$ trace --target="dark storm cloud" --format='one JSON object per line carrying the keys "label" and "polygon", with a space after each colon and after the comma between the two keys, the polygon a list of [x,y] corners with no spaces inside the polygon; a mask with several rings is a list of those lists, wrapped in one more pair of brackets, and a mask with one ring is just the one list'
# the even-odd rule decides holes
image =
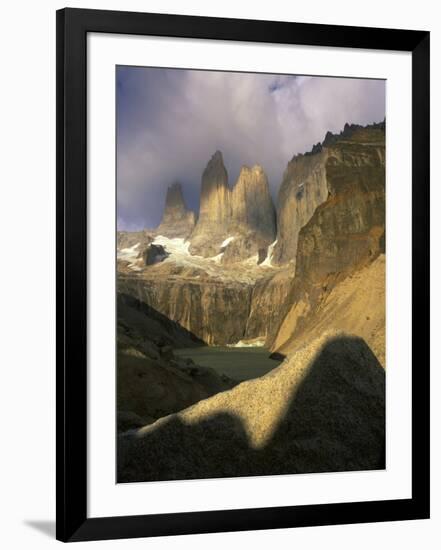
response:
{"label": "dark storm cloud", "polygon": [[174,181],[181,181],[188,205],[197,210],[201,174],[207,162],[217,149],[222,151],[229,175],[230,185],[234,184],[242,164],[261,164],[267,173],[272,193],[275,198],[286,164],[294,154],[310,150],[313,144],[323,140],[326,131],[340,132],[346,122],[364,124],[382,120],[385,115],[385,81],[315,77],[304,77],[147,68],[117,67],[117,186],[118,228],[123,229],[137,229],[156,226],[160,220],[167,186]]}

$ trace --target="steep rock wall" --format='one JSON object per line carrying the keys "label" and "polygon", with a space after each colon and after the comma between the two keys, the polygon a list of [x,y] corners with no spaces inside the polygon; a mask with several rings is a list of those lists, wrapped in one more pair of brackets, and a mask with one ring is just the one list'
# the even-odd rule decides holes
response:
{"label": "steep rock wall", "polygon": [[232,281],[228,282],[216,281],[212,279],[198,281],[194,279],[190,280],[184,278],[156,279],[139,279],[131,277],[118,277],[118,291],[135,297],[139,300],[177,323],[208,344],[213,345],[223,345],[237,342],[244,338],[246,325],[251,305],[252,286],[247,284]]}
{"label": "steep rock wall", "polygon": [[277,235],[277,242],[274,248],[272,260],[273,265],[282,265],[291,262],[295,262],[299,231],[309,220],[317,207],[328,198],[328,189],[326,177],[326,169],[327,151],[324,150],[316,154],[299,155],[295,157],[288,163],[278,195],[278,205],[277,220],[278,224]]}
{"label": "steep rock wall", "polygon": [[191,245],[190,249],[192,254],[200,255],[206,257],[213,256],[218,253],[220,244],[227,234],[228,228],[231,218],[231,212],[230,189],[228,183],[228,174],[224,164],[221,151],[217,151],[208,163],[202,175],[201,185],[199,218],[191,235]]}
{"label": "steep rock wall", "polygon": [[274,240],[276,232],[276,223],[275,210],[269,190],[267,178],[262,168],[257,165],[251,168],[243,166],[235,186],[231,190],[228,183],[228,175],[223,162],[222,155],[218,150],[207,165],[202,175],[199,218],[190,237],[190,253],[206,257],[211,257],[223,253],[222,263],[229,264],[244,260],[263,253]]}
{"label": "steep rock wall", "polygon": [[252,291],[249,316],[246,322],[245,337],[249,339],[260,337],[266,339],[277,331],[282,320],[280,316],[283,304],[285,303],[292,287],[294,275],[292,269],[276,270],[276,272],[257,281]]}
{"label": "steep rock wall", "polygon": [[328,199],[318,207],[310,220],[301,230],[299,234],[296,261],[296,275],[282,314],[283,322],[271,342],[272,350],[282,351],[294,346],[301,341],[301,335],[317,326],[331,291],[344,280],[373,262],[385,249],[385,175],[384,132],[382,143],[376,132],[369,141],[370,134],[363,131],[361,135],[356,134],[349,139],[333,142],[327,151],[326,178],[329,194]]}
{"label": "steep rock wall", "polygon": [[276,221],[275,210],[269,189],[267,177],[261,166],[256,165],[251,168],[243,166],[237,181],[232,190],[231,197],[232,216],[231,223],[232,230],[253,232],[256,236],[268,241],[269,243],[274,240],[276,232]]}
{"label": "steep rock wall", "polygon": [[[190,253],[217,257],[200,262],[211,262],[209,270],[180,267],[166,260],[160,273],[157,266],[139,267],[140,274],[130,273],[130,266],[125,269],[125,276],[119,276],[120,287],[181,325],[209,344],[233,344],[242,339],[264,338],[273,350],[281,350],[288,338],[293,343],[305,326],[313,325],[329,292],[344,279],[373,262],[384,249],[385,164],[384,127],[378,126],[365,128],[349,127],[339,136],[328,135],[323,145],[314,146],[313,152],[297,156],[289,163],[279,195],[279,224],[271,261],[272,269],[267,266],[260,271],[256,264],[265,258],[269,243],[275,236],[274,212],[265,174],[260,167],[244,168],[232,190],[228,186],[228,178],[220,152],[216,153],[208,164],[202,179],[201,216],[191,235]],[[189,255],[180,259],[185,267],[194,262]],[[184,203],[178,198],[169,203]],[[237,280],[238,271],[245,275]],[[125,234],[124,243],[130,238]]]}

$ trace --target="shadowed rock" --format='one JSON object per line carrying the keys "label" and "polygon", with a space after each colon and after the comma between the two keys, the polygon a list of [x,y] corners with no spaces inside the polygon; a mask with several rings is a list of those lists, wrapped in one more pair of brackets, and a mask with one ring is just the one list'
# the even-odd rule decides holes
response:
{"label": "shadowed rock", "polygon": [[224,376],[218,374],[212,369],[197,365],[192,361],[174,356],[173,346],[191,347],[204,344],[188,331],[146,305],[127,295],[118,294],[117,347],[117,394],[118,426],[119,430],[126,430],[150,423],[163,416],[180,410],[219,392],[233,387],[236,382]]}
{"label": "shadowed rock", "polygon": [[195,226],[196,218],[193,211],[187,209],[182,192],[181,184],[175,183],[168,187],[167,192],[164,211],[162,220],[156,231],[157,234],[165,236],[169,238],[186,238],[191,232]]}
{"label": "shadowed rock", "polygon": [[144,255],[145,265],[152,265],[164,261],[169,255],[163,246],[160,245],[150,244],[146,250],[145,249]]}
{"label": "shadowed rock", "polygon": [[261,378],[241,383],[233,389],[204,400],[177,414],[170,415],[134,433],[123,436],[118,440],[118,482],[225,477],[299,473],[381,469],[385,467],[385,372],[371,351],[361,338],[329,333],[316,340],[290,356],[282,365]]}

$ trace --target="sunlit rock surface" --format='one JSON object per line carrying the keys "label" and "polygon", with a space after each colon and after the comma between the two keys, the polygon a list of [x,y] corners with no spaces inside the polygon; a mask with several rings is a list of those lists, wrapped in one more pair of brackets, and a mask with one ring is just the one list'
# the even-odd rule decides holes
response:
{"label": "sunlit rock surface", "polygon": [[[333,300],[346,298],[344,306],[335,311],[335,322],[329,316],[329,322],[346,329],[355,326],[384,362],[384,260],[375,261],[385,250],[385,135],[382,125],[346,130],[344,138],[335,139],[327,137],[331,144],[328,150],[326,165],[326,177],[329,194],[327,200],[317,207],[312,217],[299,232],[295,276],[289,296],[281,308],[283,321],[278,334],[272,344],[274,350],[286,349],[296,345],[303,333],[317,336],[323,328],[324,311],[330,311]],[[364,281],[353,299],[348,298],[353,294],[349,281],[340,293],[336,288],[349,277],[354,277],[361,270],[369,266],[374,262],[376,267],[363,272]],[[360,315],[360,322],[353,324],[344,321],[345,317],[354,319]],[[371,299],[363,298],[369,288],[373,293]]]}
{"label": "sunlit rock surface", "polygon": [[222,155],[218,150],[210,160],[202,175],[199,217],[194,230],[190,236],[190,253],[206,257],[211,257],[222,254],[221,263],[231,264],[255,257],[260,253],[266,255],[267,247],[275,240],[276,228],[275,210],[269,189],[267,178],[262,168],[257,165],[250,168],[246,166],[242,167],[237,182],[230,188]]}

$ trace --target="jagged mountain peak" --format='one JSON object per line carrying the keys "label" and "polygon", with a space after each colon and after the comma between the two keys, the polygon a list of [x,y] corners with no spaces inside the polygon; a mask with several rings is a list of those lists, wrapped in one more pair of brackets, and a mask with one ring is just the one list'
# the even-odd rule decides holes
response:
{"label": "jagged mountain peak", "polygon": [[163,215],[160,225],[157,227],[156,232],[161,235],[171,238],[186,238],[193,229],[196,221],[195,215],[193,211],[187,208],[184,198],[180,182],[174,182],[169,186],[167,190]]}
{"label": "jagged mountain peak", "polygon": [[211,161],[222,162],[223,164],[223,155],[221,151],[217,149],[213,155],[212,154]]}
{"label": "jagged mountain peak", "polygon": [[263,176],[266,180],[266,175],[264,170],[262,166],[258,164],[252,165],[254,166],[242,165],[242,166],[240,170],[238,179],[236,183],[236,185],[242,180],[245,178],[249,178],[249,176],[258,176],[262,177]]}
{"label": "jagged mountain peak", "polygon": [[209,172],[216,169],[225,170],[225,166],[222,152],[220,150],[216,150],[207,163],[207,164],[204,170],[204,173]]}
{"label": "jagged mountain peak", "polygon": [[204,256],[213,256],[220,253],[222,243],[228,237],[234,234],[236,238],[222,260],[229,261],[244,260],[257,254],[259,250],[265,248],[274,241],[276,229],[275,224],[275,210],[270,193],[266,174],[261,166],[257,164],[251,167],[246,165],[242,166],[238,179],[233,187],[229,186],[227,173],[221,152],[217,150],[208,163],[202,175],[199,219],[190,238],[192,253]]}
{"label": "jagged mountain peak", "polygon": [[184,199],[183,194],[182,187],[180,183],[176,181],[169,185],[167,189],[165,204],[165,208],[177,206],[187,209]]}
{"label": "jagged mountain peak", "polygon": [[218,249],[217,241],[224,241],[231,215],[230,190],[228,182],[228,174],[223,161],[223,157],[221,151],[216,151],[208,162],[203,172],[201,180],[199,217],[197,223],[191,236],[191,247],[192,253],[202,255],[206,257],[214,255]]}
{"label": "jagged mountain peak", "polygon": [[257,165],[251,166],[243,165],[240,170],[239,175],[233,188],[233,193],[237,186],[249,186],[257,183],[268,187],[268,182],[266,174],[262,166],[255,164]]}
{"label": "jagged mountain peak", "polygon": [[209,188],[213,186],[217,187],[220,186],[228,188],[228,174],[224,164],[223,158],[222,154],[218,149],[212,156],[208,162],[203,172],[202,177],[202,183],[201,194],[203,193],[205,188]]}

